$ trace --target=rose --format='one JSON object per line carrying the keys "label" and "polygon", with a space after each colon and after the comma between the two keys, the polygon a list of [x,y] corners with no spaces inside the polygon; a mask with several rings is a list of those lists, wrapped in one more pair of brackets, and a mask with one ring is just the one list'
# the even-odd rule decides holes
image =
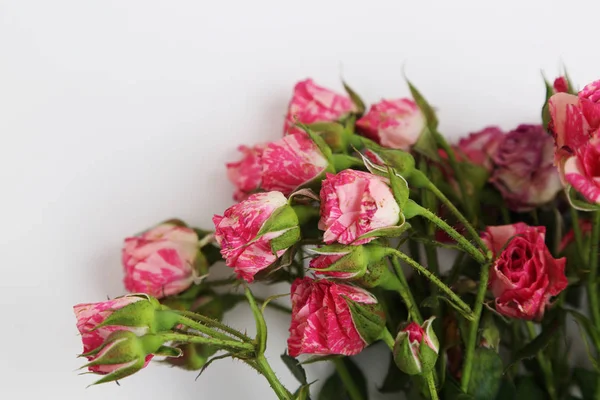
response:
{"label": "rose", "polygon": [[[119,325],[101,326],[114,312],[134,303],[141,301],[146,301],[144,297],[132,295],[117,298],[103,302],[82,304],[75,305],[73,308],[77,321],[77,328],[80,332],[83,345],[83,354],[89,353],[101,347],[110,334],[117,331],[131,331],[141,336],[150,330],[150,326],[143,324],[136,327]],[[90,371],[97,373],[106,374],[110,373],[116,370],[118,366],[110,365],[93,365],[88,367]],[[147,355],[144,366],[151,360],[152,355]],[[88,361],[93,361],[97,355],[88,356]]]}
{"label": "rose", "polygon": [[515,211],[529,211],[537,206],[551,201],[562,188],[560,179],[553,165],[553,144],[552,139],[540,125],[521,125],[514,130],[505,135],[499,145],[493,158],[495,166],[490,181],[501,193],[509,208]]}
{"label": "rose", "polygon": [[410,375],[415,375],[424,373],[432,370],[435,365],[438,356],[439,348],[439,341],[433,329],[432,324],[434,316],[426,321],[421,326],[415,322],[411,322],[400,331],[396,338],[393,351],[395,362],[400,370]]}
{"label": "rose", "polygon": [[215,225],[215,238],[221,247],[221,252],[228,266],[234,268],[237,276],[249,282],[253,282],[255,274],[273,264],[292,245],[299,239],[298,218],[282,193],[274,191],[254,194],[250,196],[245,200],[227,209],[222,216],[216,215],[212,218]]}
{"label": "rose", "polygon": [[336,241],[343,244],[366,244],[376,237],[360,238],[361,236],[377,229],[394,226],[400,221],[401,215],[400,209],[389,187],[381,177],[360,171],[352,170],[345,170],[335,175],[329,173],[323,183],[320,193],[321,203],[321,217],[318,225],[319,229],[324,230],[324,241],[329,244]]}
{"label": "rose", "polygon": [[198,235],[193,229],[169,223],[163,223],[149,230],[138,236],[125,239],[122,255],[122,260],[125,271],[124,285],[128,291],[146,293],[155,297],[159,298],[180,293],[190,287],[196,275],[194,265],[199,253],[199,246]]}
{"label": "rose", "polygon": [[291,193],[300,186],[315,178],[325,170],[328,166],[328,162],[313,141],[304,133],[293,133],[277,141],[268,144],[265,149],[262,158],[263,164],[262,185],[263,189],[270,191],[279,191],[287,195]]}
{"label": "rose", "polygon": [[542,318],[551,296],[556,296],[567,287],[568,282],[564,272],[566,262],[565,258],[556,259],[552,257],[545,243],[545,227],[531,227],[521,222],[513,225],[495,226],[488,227],[482,235],[483,242],[493,251],[495,260],[490,269],[490,277],[489,286],[495,298],[496,310],[505,316],[528,320],[538,320]]}
{"label": "rose", "polygon": [[600,135],[586,143],[576,151],[575,156],[567,158],[562,165],[562,172],[566,181],[589,202],[595,204],[600,204]]}
{"label": "rose", "polygon": [[385,324],[385,320],[376,298],[364,289],[327,280],[314,280],[310,278],[302,278],[294,281],[291,287],[292,319],[289,331],[291,335],[288,339],[288,353],[293,357],[303,354],[313,354],[326,355],[330,354],[351,355],[358,354],[369,344],[378,338]]}
{"label": "rose", "polygon": [[554,80],[553,85],[554,93],[568,93],[570,88],[569,87],[569,83],[565,76],[559,76]]}
{"label": "rose", "polygon": [[495,153],[498,146],[504,136],[504,132],[495,126],[489,126],[480,131],[470,134],[468,137],[460,139],[457,146],[455,146],[455,151],[461,161],[468,161],[479,166],[483,167],[490,173],[493,167],[492,158]]}
{"label": "rose", "polygon": [[343,96],[315,84],[312,79],[307,79],[296,84],[292,98],[289,104],[284,126],[284,133],[303,133],[305,132],[293,126],[297,123],[309,124],[317,122],[322,122],[335,121],[347,114],[357,110],[349,97]]}
{"label": "rose", "polygon": [[226,164],[228,179],[235,185],[237,190],[234,194],[234,199],[239,202],[245,199],[250,194],[259,189],[262,179],[262,155],[265,145],[256,145],[252,147],[240,146],[238,149],[243,155],[241,160]]}
{"label": "rose", "polygon": [[371,106],[367,114],[365,115],[356,122],[356,126],[360,132],[383,146],[395,149],[409,150],[412,145],[414,145],[419,138],[425,127],[426,121],[424,117],[416,103],[409,99],[396,99],[394,100],[384,100]]}

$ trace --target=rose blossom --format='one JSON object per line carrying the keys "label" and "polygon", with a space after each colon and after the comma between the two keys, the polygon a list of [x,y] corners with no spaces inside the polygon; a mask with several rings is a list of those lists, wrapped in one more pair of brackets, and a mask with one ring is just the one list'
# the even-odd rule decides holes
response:
{"label": "rose blossom", "polygon": [[553,163],[554,152],[552,139],[540,125],[521,125],[514,130],[505,135],[499,145],[493,158],[495,166],[490,182],[500,191],[509,208],[515,211],[527,211],[552,200],[562,188],[561,182]]}
{"label": "rose blossom", "polygon": [[[216,215],[212,218],[215,225],[215,238],[221,247],[221,252],[228,266],[234,268],[237,275],[248,282],[252,282],[256,273],[266,268],[277,260],[286,251],[288,246],[273,251],[272,242],[284,235],[299,231],[297,217],[289,205],[284,195],[280,191],[253,194],[245,200],[227,209],[222,216]],[[288,209],[278,215],[278,221],[276,230],[263,232],[263,227],[273,214],[284,207]]]}
{"label": "rose blossom", "polygon": [[226,164],[228,179],[235,185],[237,190],[234,194],[234,199],[239,202],[245,199],[251,193],[259,189],[262,179],[262,155],[265,145],[256,145],[251,148],[246,146],[240,146],[238,149],[243,155],[241,160]]}
{"label": "rose blossom", "polygon": [[329,244],[336,241],[343,244],[352,244],[356,245],[370,242],[374,237],[357,240],[360,236],[377,229],[396,225],[400,219],[400,209],[389,187],[381,177],[364,172],[348,169],[335,175],[327,173],[327,178],[323,181],[320,194],[321,202],[321,217],[318,225],[319,229],[324,230],[324,241]]}
{"label": "rose blossom", "polygon": [[355,111],[355,106],[349,97],[341,95],[315,84],[312,79],[307,79],[296,84],[292,98],[289,104],[284,126],[284,133],[304,133],[304,131],[298,128],[292,126],[297,123],[309,124],[317,122],[325,122],[334,121],[351,112]]}
{"label": "rose blossom", "polygon": [[493,166],[492,159],[504,135],[502,130],[494,126],[489,126],[480,131],[472,133],[467,137],[460,139],[455,149],[459,159],[468,161],[484,168],[490,173]]}
{"label": "rose blossom", "polygon": [[138,236],[125,239],[122,255],[122,260],[125,271],[124,283],[127,290],[131,292],[147,293],[157,298],[177,294],[187,289],[193,283],[195,275],[194,263],[199,251],[197,234],[193,229],[168,223],[163,223],[149,230]]}
{"label": "rose blossom", "polygon": [[[125,296],[102,302],[82,304],[75,305],[73,308],[77,321],[77,329],[79,330],[83,344],[83,354],[87,353],[100,347],[111,333],[124,330],[133,332],[140,335],[146,333],[147,329],[136,327],[112,326],[105,326],[98,328],[96,327],[106,320],[113,312],[138,301],[144,301],[144,298],[139,296]],[[88,367],[89,370],[96,373],[107,374],[112,372],[120,367],[119,365],[97,365]],[[97,355],[87,357],[90,362],[96,359]],[[146,358],[146,365],[153,356],[149,354]]]}
{"label": "rose blossom", "polygon": [[377,142],[383,146],[395,149],[409,150],[412,145],[416,143],[425,127],[426,122],[424,117],[416,103],[409,99],[384,100],[371,106],[370,111],[356,122],[357,128],[366,136]]}
{"label": "rose blossom", "polygon": [[509,225],[488,227],[482,235],[483,242],[494,252],[495,261],[490,270],[490,277],[489,286],[495,298],[496,310],[505,316],[528,320],[540,320],[543,316],[545,308],[549,303],[550,297],[557,295],[566,288],[568,283],[564,272],[566,262],[565,258],[556,259],[552,257],[545,243],[545,227],[532,227],[522,223]]}
{"label": "rose blossom", "polygon": [[361,337],[358,328],[353,319],[348,300],[359,304],[370,305],[378,304],[376,298],[364,289],[327,280],[314,280],[310,278],[302,278],[294,281],[291,287],[292,317],[288,342],[288,352],[290,356],[295,357],[301,354],[317,354],[321,355],[338,354],[347,356],[357,354],[363,350],[369,343]]}
{"label": "rose blossom", "polygon": [[316,145],[305,133],[293,133],[277,141],[268,144],[265,149],[262,156],[263,165],[262,186],[265,190],[272,191],[279,191],[288,195],[300,186],[316,177],[327,168],[328,162]]}

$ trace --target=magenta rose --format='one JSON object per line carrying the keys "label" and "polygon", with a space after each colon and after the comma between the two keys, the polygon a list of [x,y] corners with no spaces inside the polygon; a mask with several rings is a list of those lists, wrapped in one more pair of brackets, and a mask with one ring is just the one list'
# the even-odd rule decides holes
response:
{"label": "magenta rose", "polygon": [[540,125],[521,125],[517,128],[505,135],[499,145],[493,158],[495,166],[490,181],[501,193],[509,208],[519,212],[528,211],[540,205],[551,201],[562,188],[559,176],[553,164],[554,151],[552,138],[548,135]]}
{"label": "magenta rose", "polygon": [[303,354],[316,354],[321,355],[338,354],[347,356],[357,354],[373,341],[374,334],[369,334],[363,331],[361,326],[354,319],[360,307],[365,307],[371,311],[372,320],[377,319],[381,324],[383,330],[384,321],[382,313],[377,307],[377,299],[364,289],[327,280],[314,280],[310,278],[302,278],[294,281],[291,287],[292,319],[289,331],[290,335],[288,339],[288,353],[293,357]]}
{"label": "magenta rose", "polygon": [[543,316],[551,297],[557,295],[567,287],[568,282],[564,272],[566,262],[565,258],[556,259],[552,257],[545,243],[545,227],[532,227],[522,223],[509,225],[488,227],[482,235],[483,242],[493,251],[495,260],[490,270],[490,277],[489,286],[495,298],[496,311],[506,316],[526,320],[540,320]]}
{"label": "magenta rose", "polygon": [[469,162],[485,168],[488,172],[492,172],[493,164],[492,159],[498,147],[504,136],[504,132],[496,126],[489,126],[480,131],[471,134],[467,137],[461,139],[455,149],[458,154],[460,160]]}
{"label": "magenta rose", "polygon": [[568,93],[570,88],[569,89],[569,85],[568,81],[565,76],[559,76],[554,80],[553,85],[554,93]]}
{"label": "magenta rose", "polygon": [[383,146],[395,149],[409,150],[416,142],[419,138],[425,127],[426,121],[417,104],[412,100],[404,98],[405,99],[384,100],[371,106],[367,114],[360,118],[356,123],[357,128],[366,136],[375,141]]}
{"label": "magenta rose", "polygon": [[309,124],[319,122],[323,122],[336,121],[345,115],[355,111],[356,109],[352,101],[349,97],[341,95],[315,84],[312,79],[307,79],[296,84],[292,98],[289,104],[284,126],[284,133],[305,133],[300,129],[292,126],[297,123]]}
{"label": "magenta rose", "polygon": [[194,264],[199,252],[199,246],[198,235],[193,229],[168,223],[163,223],[149,230],[138,236],[125,239],[122,255],[122,260],[125,271],[124,284],[128,291],[138,293],[146,293],[157,298],[181,293],[192,285],[196,274]]}
{"label": "magenta rose", "polygon": [[238,149],[243,155],[241,160],[226,164],[228,178],[236,186],[236,191],[233,198],[237,201],[242,201],[250,194],[258,190],[262,181],[262,155],[265,145],[256,145],[251,148],[246,146],[240,146]]}
{"label": "magenta rose", "polygon": [[315,144],[305,132],[290,134],[279,140],[268,144],[265,149],[262,156],[263,167],[262,180],[262,188],[268,191],[279,191],[286,195],[291,194],[295,189],[320,175],[329,165],[327,160]]}
{"label": "magenta rose", "polygon": [[[102,346],[106,338],[112,333],[118,331],[129,331],[141,335],[147,333],[148,328],[139,327],[109,326],[97,327],[102,323],[115,311],[138,301],[146,301],[142,296],[123,296],[115,299],[97,303],[78,304],[73,307],[77,321],[77,328],[80,332],[83,345],[83,354],[87,353],[97,349]],[[110,374],[123,366],[116,364],[111,365],[96,365],[88,367],[90,371],[101,374]],[[102,354],[97,354],[92,356],[87,357],[89,361],[93,361]],[[146,358],[145,367],[153,356],[150,354]]]}
{"label": "magenta rose", "polygon": [[321,217],[318,225],[319,229],[324,230],[324,242],[328,244],[335,242],[358,245],[367,243],[375,239],[374,237],[359,239],[363,235],[377,229],[394,226],[400,221],[401,215],[400,209],[389,187],[383,178],[369,173],[349,169],[334,175],[329,173],[323,182],[320,193],[321,203]]}
{"label": "magenta rose", "polygon": [[216,215],[212,218],[215,225],[215,238],[221,247],[221,253],[225,259],[226,264],[234,269],[239,278],[252,282],[256,273],[267,268],[272,264],[292,245],[299,239],[298,219],[292,208],[288,205],[287,200],[281,192],[274,191],[254,194],[250,196],[245,200],[227,209],[222,216]]}

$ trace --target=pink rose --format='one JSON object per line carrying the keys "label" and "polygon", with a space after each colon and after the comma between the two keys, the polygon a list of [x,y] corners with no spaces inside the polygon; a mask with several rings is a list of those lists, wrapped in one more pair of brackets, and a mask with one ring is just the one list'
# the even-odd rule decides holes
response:
{"label": "pink rose", "polygon": [[530,210],[540,205],[551,201],[562,188],[559,176],[553,164],[554,151],[552,138],[538,125],[520,125],[517,129],[510,132],[502,138],[494,156],[495,167],[490,181],[501,193],[510,209],[521,212]]}
{"label": "pink rose", "polygon": [[250,194],[258,190],[261,184],[262,178],[262,155],[265,145],[256,145],[251,148],[246,146],[241,146],[237,149],[244,154],[242,159],[236,162],[226,164],[228,179],[235,185],[237,189],[234,195],[234,199],[239,202],[245,199]]}
{"label": "pink rose", "polygon": [[588,201],[595,204],[600,204],[600,135],[576,150],[575,155],[566,159],[562,165],[561,171],[567,183],[569,184]]}
{"label": "pink rose", "polygon": [[335,242],[358,245],[367,243],[375,239],[374,237],[361,239],[359,237],[376,229],[394,226],[400,221],[400,209],[389,187],[385,182],[384,178],[365,172],[348,169],[334,175],[329,173],[323,182],[320,193],[321,203],[321,217],[318,225],[319,229],[324,230],[324,241],[328,244]]}
{"label": "pink rose", "polygon": [[[234,268],[237,276],[249,282],[253,282],[255,274],[271,265],[293,244],[299,239],[298,219],[292,208],[288,205],[287,200],[282,193],[274,191],[254,194],[243,201],[227,209],[222,216],[216,215],[212,218],[215,225],[215,238],[221,247],[221,252],[228,266]],[[276,220],[276,224],[272,224],[272,215]],[[271,231],[268,225],[276,225]]]}
{"label": "pink rose", "polygon": [[416,143],[425,127],[426,121],[424,117],[416,103],[409,99],[397,99],[395,100],[383,100],[376,104],[372,105],[368,113],[358,120],[356,123],[357,128],[365,135],[383,146],[395,149],[409,150],[411,146]]}
{"label": "pink rose", "polygon": [[[77,329],[79,330],[83,344],[83,352],[84,354],[99,348],[110,334],[117,331],[130,331],[142,336],[149,330],[142,327],[106,326],[95,328],[100,324],[106,320],[113,312],[138,301],[144,301],[144,298],[140,296],[123,296],[115,299],[97,303],[78,304],[73,307],[77,321]],[[108,374],[122,367],[118,365],[102,365],[90,366],[88,369],[93,372],[103,374]],[[100,355],[95,355],[87,357],[90,362],[96,359]],[[146,358],[145,367],[153,356],[151,353]]]}
{"label": "pink rose", "polygon": [[355,323],[349,302],[360,305],[373,306],[377,304],[377,299],[364,289],[327,280],[314,280],[310,278],[302,278],[294,281],[291,287],[292,317],[288,342],[288,353],[293,357],[303,354],[313,354],[326,355],[330,354],[351,355],[358,354],[369,344],[369,340],[363,338],[359,332],[360,327]]}
{"label": "pink rose", "polygon": [[284,133],[304,133],[304,131],[298,128],[292,126],[297,123],[309,124],[317,122],[324,122],[335,121],[348,114],[356,110],[355,106],[349,97],[338,94],[315,84],[312,79],[307,79],[296,84],[292,98],[290,102],[284,125]]}
{"label": "pink rose", "polygon": [[194,264],[199,251],[198,235],[193,229],[168,223],[164,223],[153,228],[138,236],[125,239],[122,255],[122,259],[125,271],[124,283],[127,290],[133,292],[146,293],[157,298],[178,294],[190,287],[194,280],[196,274]]}
{"label": "pink rose", "polygon": [[495,126],[489,126],[480,131],[471,134],[467,137],[460,140],[455,150],[460,159],[483,167],[490,173],[493,167],[492,158],[504,136],[504,132]]}
{"label": "pink rose", "polygon": [[545,243],[545,227],[532,227],[522,223],[512,225],[496,226],[488,227],[482,235],[483,242],[494,252],[495,261],[490,270],[490,277],[489,286],[495,298],[496,310],[505,316],[528,320],[540,320],[543,316],[545,308],[549,303],[550,297],[557,295],[566,288],[568,283],[564,272],[566,262],[565,258],[556,259],[552,257]]}
{"label": "pink rose", "polygon": [[268,144],[265,149],[262,158],[263,164],[262,185],[263,189],[270,191],[279,191],[287,195],[291,194],[295,189],[313,179],[323,172],[329,165],[327,160],[320,151],[311,139],[304,132],[290,134],[279,140]]}
{"label": "pink rose", "polygon": [[569,85],[568,81],[565,76],[558,76],[554,81],[553,85],[554,93],[568,93],[569,91]]}

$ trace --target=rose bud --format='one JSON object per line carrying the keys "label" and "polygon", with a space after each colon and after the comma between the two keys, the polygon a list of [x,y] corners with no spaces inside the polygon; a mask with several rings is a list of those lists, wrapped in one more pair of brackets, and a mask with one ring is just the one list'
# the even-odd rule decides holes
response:
{"label": "rose bud", "polygon": [[520,125],[517,129],[510,132],[503,137],[494,156],[495,169],[489,181],[500,191],[508,206],[512,210],[519,212],[529,211],[538,206],[551,201],[562,188],[559,176],[553,164],[554,151],[552,138],[548,135],[540,125]]}
{"label": "rose bud", "polygon": [[469,161],[471,163],[485,168],[488,172],[492,172],[493,164],[492,159],[505,133],[496,126],[489,126],[480,131],[470,134],[468,137],[460,139],[455,149],[457,154],[461,160]]}
{"label": "rose bud", "polygon": [[149,230],[138,236],[125,239],[122,255],[122,259],[125,271],[124,283],[127,290],[131,292],[146,293],[157,298],[178,294],[190,287],[198,275],[195,266],[199,252],[199,239],[197,233],[192,229],[172,223],[163,223]]}
{"label": "rose bud", "polygon": [[490,277],[489,286],[495,298],[496,311],[506,316],[526,320],[541,320],[551,297],[557,295],[566,288],[568,283],[564,272],[566,262],[565,258],[557,259],[553,258],[545,243],[545,227],[532,227],[522,223],[518,223],[510,225],[488,227],[482,235],[483,241],[494,254],[494,263],[490,269]]}
{"label": "rose bud", "polygon": [[396,338],[393,351],[394,360],[399,369],[409,375],[417,375],[431,371],[434,367],[437,360],[439,348],[439,341],[433,330],[432,324],[434,316],[424,322],[421,326],[414,322],[409,323],[406,327],[399,332]]}
{"label": "rose bud", "polygon": [[400,208],[384,178],[365,172],[353,170],[345,170],[335,175],[327,174],[320,191],[321,205],[321,216],[318,227],[325,232],[323,238],[326,244],[330,244],[334,242],[357,245],[367,243],[375,239],[375,237],[360,238],[362,236],[377,229],[395,226],[403,219]]}
{"label": "rose bud", "polygon": [[292,317],[288,342],[288,354],[294,358],[301,354],[331,355],[336,354],[349,356],[360,353],[366,346],[379,338],[385,324],[385,319],[382,310],[375,297],[367,291],[358,287],[338,283],[328,280],[314,280],[310,278],[302,278],[294,281],[291,287]]}
{"label": "rose bud", "polygon": [[356,127],[361,133],[383,146],[394,149],[409,150],[418,140],[426,125],[426,121],[417,104],[413,101],[409,99],[397,99],[393,100],[383,100],[376,104],[372,105],[368,113],[361,118],[356,123]]}
{"label": "rose bud", "polygon": [[315,144],[306,133],[295,133],[286,136],[279,140],[268,144],[265,149],[262,156],[263,164],[262,186],[264,190],[273,191],[279,191],[286,195],[291,194],[294,190],[319,176],[328,167],[329,163]]}
{"label": "rose bud", "polygon": [[221,248],[221,252],[226,264],[234,269],[239,278],[252,282],[256,274],[268,267],[284,254],[287,249],[298,241],[300,237],[300,232],[298,218],[293,209],[288,205],[287,200],[281,192],[274,191],[254,194],[243,201],[227,209],[222,216],[216,215],[212,218],[215,225],[215,237]]}
{"label": "rose bud", "polygon": [[251,194],[259,189],[262,181],[262,155],[265,145],[256,145],[251,148],[246,146],[240,146],[238,149],[243,155],[241,160],[226,164],[228,178],[235,186],[237,190],[234,194],[234,200],[241,201],[248,197]]}
{"label": "rose bud", "polygon": [[336,93],[315,84],[312,79],[307,79],[296,84],[292,98],[289,104],[284,126],[284,133],[304,133],[304,131],[293,126],[297,123],[308,124],[319,122],[326,122],[335,121],[356,110],[355,106],[350,98]]}
{"label": "rose bud", "polygon": [[568,79],[564,76],[559,76],[554,80],[553,85],[554,93],[567,93],[570,91]]}

